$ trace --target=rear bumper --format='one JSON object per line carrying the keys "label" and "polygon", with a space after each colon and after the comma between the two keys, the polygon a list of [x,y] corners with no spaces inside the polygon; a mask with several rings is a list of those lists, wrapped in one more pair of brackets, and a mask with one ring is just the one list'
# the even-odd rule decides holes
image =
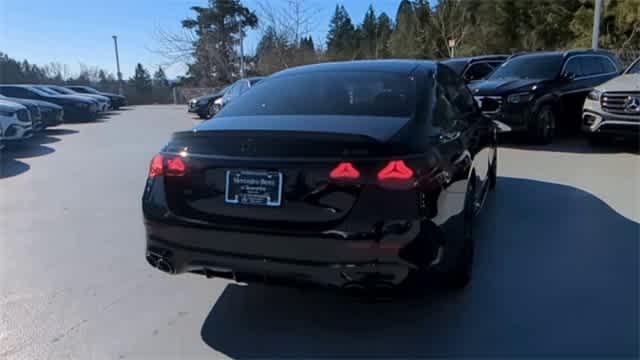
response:
{"label": "rear bumper", "polygon": [[443,240],[439,229],[435,225],[428,227],[432,230],[425,237],[425,228],[418,222],[411,224],[402,234],[390,234],[379,239],[361,239],[354,240],[316,236],[295,236],[259,233],[225,231],[182,224],[153,221],[147,219],[145,223],[147,260],[152,266],[158,267],[156,261],[160,258],[171,266],[170,273],[177,274],[188,272],[231,279],[241,282],[269,282],[299,284],[303,283],[333,287],[344,287],[351,283],[361,283],[399,285],[406,279],[412,269],[417,269],[420,262],[437,257],[439,247]]}

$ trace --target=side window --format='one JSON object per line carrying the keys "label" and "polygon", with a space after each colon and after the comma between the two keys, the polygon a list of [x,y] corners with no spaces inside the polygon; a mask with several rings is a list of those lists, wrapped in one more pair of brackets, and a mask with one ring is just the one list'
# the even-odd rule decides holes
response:
{"label": "side window", "polygon": [[604,69],[602,69],[597,57],[589,56],[584,56],[579,58],[583,72],[583,76],[595,76],[604,72]]}
{"label": "side window", "polygon": [[603,68],[604,73],[613,73],[618,72],[617,68],[616,67],[609,58],[603,57],[599,57],[597,58],[600,63],[602,68]]}
{"label": "side window", "polygon": [[479,63],[475,63],[469,66],[465,72],[463,76],[465,80],[470,81],[483,79],[489,75],[494,69],[491,65],[485,62],[481,62]]}
{"label": "side window", "polygon": [[565,65],[564,75],[565,74],[573,74],[575,77],[579,77],[583,76],[583,73],[581,65],[579,58],[575,57],[568,59]]}
{"label": "side window", "polygon": [[438,85],[436,109],[436,119],[434,119],[434,126],[449,130],[455,127],[469,125],[464,122],[468,120],[468,115],[477,112],[476,102],[461,78],[446,66],[439,65],[437,77]]}
{"label": "side window", "polygon": [[248,81],[244,80],[240,82],[239,89],[238,96],[243,94],[249,89],[249,85]]}

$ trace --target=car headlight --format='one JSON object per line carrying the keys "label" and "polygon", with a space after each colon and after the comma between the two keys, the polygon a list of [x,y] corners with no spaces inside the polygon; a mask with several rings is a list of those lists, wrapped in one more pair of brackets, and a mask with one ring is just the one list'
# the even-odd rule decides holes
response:
{"label": "car headlight", "polygon": [[520,93],[509,95],[507,99],[508,102],[511,103],[517,104],[518,103],[524,103],[528,102],[532,100],[534,96],[534,94],[529,92],[523,92],[525,93]]}
{"label": "car headlight", "polygon": [[600,100],[602,93],[602,91],[595,89],[588,94],[587,98],[591,100],[598,101]]}
{"label": "car headlight", "polygon": [[11,117],[15,114],[15,112],[7,111],[1,111],[0,109],[0,116]]}

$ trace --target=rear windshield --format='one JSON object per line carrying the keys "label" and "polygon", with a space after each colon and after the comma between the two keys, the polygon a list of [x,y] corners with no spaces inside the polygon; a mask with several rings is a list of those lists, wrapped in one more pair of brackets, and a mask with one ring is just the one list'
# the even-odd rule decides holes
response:
{"label": "rear windshield", "polygon": [[310,72],[266,79],[225,107],[217,116],[288,115],[330,115],[408,117],[415,111],[415,80],[406,75],[380,72]]}
{"label": "rear windshield", "polygon": [[556,55],[534,55],[517,57],[502,64],[489,78],[491,80],[496,79],[509,78],[532,79],[554,79],[560,71],[562,63],[562,55],[558,54]]}

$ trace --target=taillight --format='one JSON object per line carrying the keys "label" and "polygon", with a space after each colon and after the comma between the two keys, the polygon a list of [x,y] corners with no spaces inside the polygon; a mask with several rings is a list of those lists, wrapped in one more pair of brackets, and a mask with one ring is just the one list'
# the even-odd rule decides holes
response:
{"label": "taillight", "polygon": [[167,176],[183,176],[186,174],[187,168],[186,164],[182,158],[183,157],[166,157],[159,154],[154,156],[151,162],[148,176],[151,178],[162,175]]}
{"label": "taillight", "polygon": [[158,154],[154,156],[151,162],[148,176],[151,178],[158,176],[163,175],[164,171],[164,158],[163,156]]}
{"label": "taillight", "polygon": [[342,162],[335,168],[331,171],[330,176],[331,179],[342,180],[354,180],[360,178],[360,173],[351,162]]}
{"label": "taillight", "polygon": [[379,171],[378,175],[378,179],[383,181],[386,180],[409,180],[413,178],[414,172],[411,168],[407,166],[403,160],[393,160],[388,163],[383,169]]}
{"label": "taillight", "polygon": [[167,158],[167,165],[165,175],[168,176],[184,176],[186,172],[186,165],[182,158],[183,157],[176,157],[172,158]]}

